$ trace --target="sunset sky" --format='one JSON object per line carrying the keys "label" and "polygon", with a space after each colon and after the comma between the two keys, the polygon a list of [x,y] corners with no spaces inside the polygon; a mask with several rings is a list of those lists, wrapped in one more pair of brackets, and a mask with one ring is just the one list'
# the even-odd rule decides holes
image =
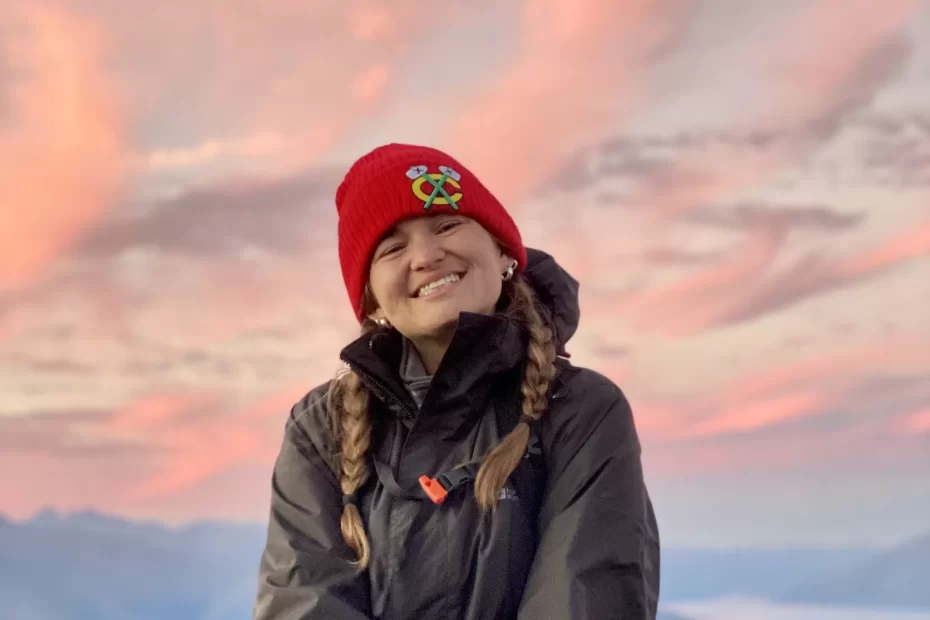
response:
{"label": "sunset sky", "polygon": [[605,373],[621,386],[633,405],[665,545],[891,544],[930,528],[930,2],[919,0],[812,0],[733,2],[721,0],[355,1],[288,0],[154,3],[135,0],[10,1],[0,11],[0,513],[22,520],[44,507],[97,510],[176,523],[202,518],[262,521],[267,514],[269,475],[291,404],[339,369],[338,352],[358,332],[337,265],[333,195],[348,165],[372,147],[395,140],[447,149],[485,181],[513,213],[528,245],[548,251],[581,282],[582,327],[569,346],[573,362]]}

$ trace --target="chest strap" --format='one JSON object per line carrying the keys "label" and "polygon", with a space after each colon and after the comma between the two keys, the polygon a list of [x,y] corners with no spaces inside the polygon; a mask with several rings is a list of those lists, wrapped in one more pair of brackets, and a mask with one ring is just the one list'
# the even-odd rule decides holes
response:
{"label": "chest strap", "polygon": [[476,477],[481,463],[468,463],[457,467],[434,478],[424,475],[418,479],[421,487],[431,501],[436,504],[442,504],[450,492],[456,488],[473,481]]}
{"label": "chest strap", "polygon": [[413,492],[402,489],[396,480],[390,466],[374,458],[375,473],[386,490],[396,497],[419,500],[428,499],[437,505],[443,503],[448,495],[457,488],[475,480],[481,462],[472,462],[461,465],[440,474],[434,478],[426,475],[419,477],[420,488]]}

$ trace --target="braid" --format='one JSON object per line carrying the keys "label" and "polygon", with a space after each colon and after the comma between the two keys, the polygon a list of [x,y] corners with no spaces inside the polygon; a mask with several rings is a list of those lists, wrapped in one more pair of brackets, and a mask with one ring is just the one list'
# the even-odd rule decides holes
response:
{"label": "braid", "polygon": [[[368,411],[368,392],[355,372],[348,372],[345,379],[346,389],[342,405],[341,427],[340,484],[343,495],[354,495],[368,478],[370,473],[366,458],[371,438],[371,422]],[[353,502],[345,503],[340,523],[344,540],[357,557],[357,567],[366,568],[369,560],[369,544],[357,505]]]}
{"label": "braid", "polygon": [[[369,392],[357,374],[349,369],[336,376],[329,394],[331,430],[339,445],[339,472],[341,492],[345,495],[355,495],[368,479],[370,472],[367,455],[371,442],[371,420],[369,412]],[[370,549],[361,514],[355,501],[345,503],[340,521],[341,532],[344,540],[356,557],[355,566],[361,569],[367,568],[370,557]],[[363,333],[370,332],[377,327],[367,319],[363,324]]]}
{"label": "braid", "polygon": [[[527,348],[527,363],[521,386],[523,416],[537,421],[547,409],[547,395],[550,383],[555,375],[556,350],[552,331],[545,323],[537,307],[537,302],[530,286],[522,276],[516,276],[513,281],[510,311],[524,321],[529,334],[529,342]],[[529,436],[529,425],[521,420],[516,426],[484,459],[475,480],[475,495],[479,505],[486,509],[493,508],[507,479],[517,467],[525,452]]]}

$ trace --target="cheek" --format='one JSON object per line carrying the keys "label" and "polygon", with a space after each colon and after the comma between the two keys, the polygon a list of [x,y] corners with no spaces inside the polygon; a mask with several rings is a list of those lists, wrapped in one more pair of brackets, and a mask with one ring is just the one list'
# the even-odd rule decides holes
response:
{"label": "cheek", "polygon": [[500,295],[502,288],[502,282],[498,275],[494,272],[492,268],[487,271],[481,282],[482,290],[490,297]]}
{"label": "cheek", "polygon": [[369,289],[377,305],[388,304],[391,296],[391,284],[390,274],[381,269],[372,269],[369,279]]}

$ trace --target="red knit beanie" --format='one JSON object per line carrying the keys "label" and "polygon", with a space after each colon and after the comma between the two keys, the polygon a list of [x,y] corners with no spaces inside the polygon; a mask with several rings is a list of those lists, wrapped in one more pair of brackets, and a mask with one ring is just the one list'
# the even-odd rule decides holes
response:
{"label": "red knit beanie", "polygon": [[362,304],[372,253],[384,234],[402,220],[427,215],[454,213],[474,219],[505,246],[505,250],[518,261],[518,272],[526,266],[526,252],[519,230],[503,206],[471,172],[450,156],[433,148],[401,144],[390,144],[376,148],[353,163],[337,191],[335,200],[338,214],[339,257],[345,283],[354,312],[360,322],[364,319]]}

